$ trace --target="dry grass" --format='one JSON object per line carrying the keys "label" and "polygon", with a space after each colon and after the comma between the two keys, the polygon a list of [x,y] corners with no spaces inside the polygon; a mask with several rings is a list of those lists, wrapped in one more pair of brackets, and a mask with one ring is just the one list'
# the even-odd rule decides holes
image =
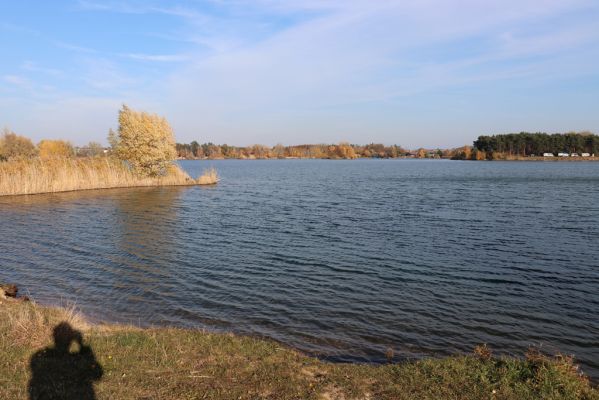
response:
{"label": "dry grass", "polygon": [[[599,400],[599,392],[591,387],[586,379],[580,376],[571,359],[566,357],[547,357],[535,352],[522,359],[492,357],[488,349],[471,356],[460,356],[378,366],[328,363],[309,357],[270,341],[227,334],[216,334],[193,330],[165,328],[148,330],[124,327],[99,327],[87,323],[71,309],[50,308],[6,300],[0,302],[0,399],[27,399],[27,385],[31,378],[30,359],[42,349],[53,349],[52,329],[65,320],[82,334],[82,344],[93,352],[95,360],[103,372],[94,385],[98,399],[351,399],[456,399],[469,400],[488,399],[499,400],[576,399]],[[49,376],[60,378],[73,372],[74,357],[50,358],[53,367],[47,371]],[[47,390],[63,391],[56,381],[45,380],[50,386]]]}
{"label": "dry grass", "polygon": [[201,185],[212,185],[218,183],[220,179],[217,172],[215,168],[212,167],[203,171],[203,173],[197,180],[198,184]]}
{"label": "dry grass", "polygon": [[61,192],[78,190],[112,188],[156,186],[167,186],[205,184],[192,179],[182,169],[175,165],[170,165],[167,175],[159,177],[141,177],[133,173],[123,162],[109,158],[104,157],[100,158],[89,158],[71,159],[67,158],[43,160],[33,159],[5,162],[0,162],[0,195],[14,195]]}
{"label": "dry grass", "polygon": [[68,323],[76,329],[84,331],[88,331],[91,327],[73,306],[62,308],[38,307],[34,302],[25,306],[16,306],[10,304],[11,300],[6,300],[9,306],[13,306],[12,311],[2,316],[6,318],[5,323],[12,328],[7,334],[16,345],[43,346],[51,335],[52,327],[54,321],[64,321]]}

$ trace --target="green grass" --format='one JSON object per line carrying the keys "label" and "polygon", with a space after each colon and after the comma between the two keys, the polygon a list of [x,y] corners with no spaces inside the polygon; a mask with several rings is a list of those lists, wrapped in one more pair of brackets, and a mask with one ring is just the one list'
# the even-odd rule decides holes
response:
{"label": "green grass", "polygon": [[[562,357],[548,358],[532,351],[524,358],[493,358],[484,348],[470,355],[378,366],[328,363],[309,357],[270,341],[247,337],[179,329],[139,329],[130,327],[90,325],[70,310],[45,307],[5,300],[0,302],[0,399],[28,399],[28,383],[30,379],[30,359],[38,351],[52,344],[52,329],[61,322],[66,321],[83,334],[82,345],[90,347],[104,374],[94,385],[97,399],[491,399],[599,399],[599,394],[584,378],[580,377],[570,358]],[[70,355],[63,358],[54,358],[46,376],[40,380],[46,389],[60,391],[59,378],[70,374],[76,364],[78,374],[87,361],[80,359],[69,363]],[[70,351],[77,353],[77,344]]]}

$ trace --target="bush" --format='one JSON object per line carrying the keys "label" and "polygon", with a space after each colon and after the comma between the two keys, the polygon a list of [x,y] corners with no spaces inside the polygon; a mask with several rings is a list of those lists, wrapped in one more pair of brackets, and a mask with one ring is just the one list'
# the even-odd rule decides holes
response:
{"label": "bush", "polygon": [[26,137],[20,136],[9,130],[5,129],[2,136],[0,138],[0,160],[6,160],[22,158],[30,158],[36,155],[36,150],[31,140]]}
{"label": "bush", "polygon": [[68,158],[74,156],[74,151],[73,147],[70,142],[65,141],[61,140],[42,140],[38,145],[40,159],[64,158]]}

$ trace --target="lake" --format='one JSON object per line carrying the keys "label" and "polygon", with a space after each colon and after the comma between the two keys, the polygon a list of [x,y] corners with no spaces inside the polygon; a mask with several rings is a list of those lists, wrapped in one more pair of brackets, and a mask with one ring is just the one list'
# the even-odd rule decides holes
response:
{"label": "lake", "polygon": [[17,283],[22,292],[45,304],[75,304],[92,319],[147,325],[195,327],[266,337],[332,361],[384,362],[386,349],[393,348],[398,360],[470,352],[476,344],[486,343],[497,353],[521,356],[531,344],[548,353],[575,354],[586,374],[599,379],[599,162],[469,162],[434,160],[365,160],[343,161],[316,160],[212,161],[182,161],[182,166],[196,177],[205,167],[216,166],[223,180],[215,187],[119,189],[0,198],[0,280]]}

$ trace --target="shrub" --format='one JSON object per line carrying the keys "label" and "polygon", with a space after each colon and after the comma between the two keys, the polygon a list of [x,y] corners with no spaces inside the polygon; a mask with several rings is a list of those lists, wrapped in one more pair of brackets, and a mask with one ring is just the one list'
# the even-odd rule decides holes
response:
{"label": "shrub", "polygon": [[38,145],[39,155],[41,159],[64,158],[68,158],[74,156],[74,151],[73,147],[69,142],[61,140],[42,140]]}
{"label": "shrub", "polygon": [[215,168],[212,168],[204,170],[203,174],[197,179],[197,183],[201,185],[210,185],[218,183],[220,179],[217,172]]}
{"label": "shrub", "polygon": [[30,158],[34,156],[36,152],[35,147],[30,139],[16,134],[8,129],[4,129],[3,135],[0,138],[0,160],[7,160],[21,158]]}

